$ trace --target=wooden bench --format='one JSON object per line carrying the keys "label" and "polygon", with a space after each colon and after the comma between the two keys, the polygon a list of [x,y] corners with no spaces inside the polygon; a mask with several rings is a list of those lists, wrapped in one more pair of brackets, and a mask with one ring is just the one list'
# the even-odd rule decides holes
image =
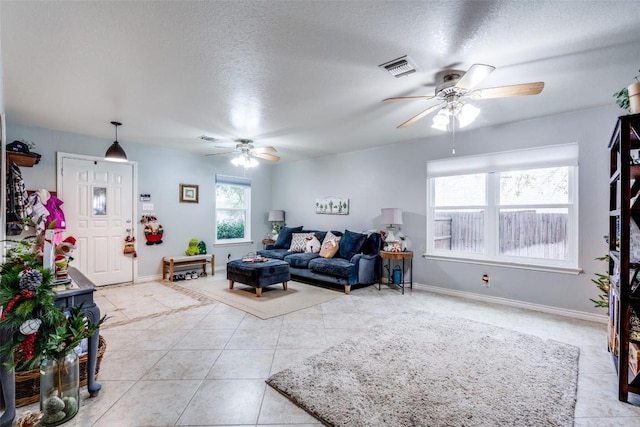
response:
{"label": "wooden bench", "polygon": [[173,281],[174,271],[176,268],[197,267],[202,268],[203,275],[207,276],[207,263],[211,264],[211,275],[214,275],[215,255],[211,254],[198,254],[200,255],[187,256],[187,255],[167,257],[163,257],[162,276],[163,281],[167,278],[167,272],[169,281]]}

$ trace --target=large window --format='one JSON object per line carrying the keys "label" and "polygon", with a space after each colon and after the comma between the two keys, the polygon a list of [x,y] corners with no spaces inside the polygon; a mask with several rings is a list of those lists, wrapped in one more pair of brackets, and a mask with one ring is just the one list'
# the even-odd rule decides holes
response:
{"label": "large window", "polygon": [[428,163],[427,256],[482,262],[492,262],[525,266],[576,269],[578,256],[577,144],[564,145],[462,158],[447,159]]}
{"label": "large window", "polygon": [[250,179],[216,174],[216,237],[215,241],[217,244],[230,243],[243,243],[251,241],[251,184]]}

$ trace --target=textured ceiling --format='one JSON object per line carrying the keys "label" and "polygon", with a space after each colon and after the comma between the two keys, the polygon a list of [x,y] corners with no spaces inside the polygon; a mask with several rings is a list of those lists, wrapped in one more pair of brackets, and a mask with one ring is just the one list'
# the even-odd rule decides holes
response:
{"label": "textured ceiling", "polygon": [[[257,145],[274,145],[285,161],[343,152],[418,139],[439,133],[427,118],[403,130],[395,127],[434,102],[380,103],[383,98],[408,95],[433,95],[435,73],[450,66],[464,70],[478,62],[498,67],[478,88],[539,81],[547,83],[543,92],[536,96],[485,100],[476,102],[483,112],[470,129],[613,103],[612,93],[630,83],[640,67],[640,8],[636,1],[468,1],[368,2],[306,1],[41,2],[1,1],[0,6],[5,108],[9,122],[113,139],[112,119],[124,122],[118,133],[120,141],[170,146],[204,154],[222,151],[213,147],[224,143],[198,141],[197,137],[204,134],[223,139],[253,138]],[[407,53],[418,66],[420,71],[396,80],[377,66]]]}

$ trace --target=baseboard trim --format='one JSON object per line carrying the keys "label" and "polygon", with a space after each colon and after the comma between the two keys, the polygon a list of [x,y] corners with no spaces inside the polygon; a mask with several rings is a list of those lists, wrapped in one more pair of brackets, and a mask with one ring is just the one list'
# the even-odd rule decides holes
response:
{"label": "baseboard trim", "polygon": [[138,276],[134,283],[142,283],[154,281],[163,281],[161,273],[156,275],[142,276]]}
{"label": "baseboard trim", "polygon": [[509,306],[520,308],[578,319],[588,321],[600,323],[607,323],[608,318],[606,315],[602,315],[542,305],[515,300],[505,298],[482,295],[464,291],[455,290],[429,285],[414,283],[414,288],[416,285],[426,290],[435,293],[458,297]]}

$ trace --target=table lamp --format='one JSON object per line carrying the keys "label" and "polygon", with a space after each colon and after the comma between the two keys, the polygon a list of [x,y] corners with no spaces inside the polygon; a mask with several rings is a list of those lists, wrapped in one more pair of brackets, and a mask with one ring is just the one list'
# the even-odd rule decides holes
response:
{"label": "table lamp", "polygon": [[387,225],[387,236],[385,240],[386,245],[385,250],[389,250],[396,240],[395,233],[396,229],[396,225],[403,225],[402,216],[402,209],[398,208],[381,208],[381,223]]}

